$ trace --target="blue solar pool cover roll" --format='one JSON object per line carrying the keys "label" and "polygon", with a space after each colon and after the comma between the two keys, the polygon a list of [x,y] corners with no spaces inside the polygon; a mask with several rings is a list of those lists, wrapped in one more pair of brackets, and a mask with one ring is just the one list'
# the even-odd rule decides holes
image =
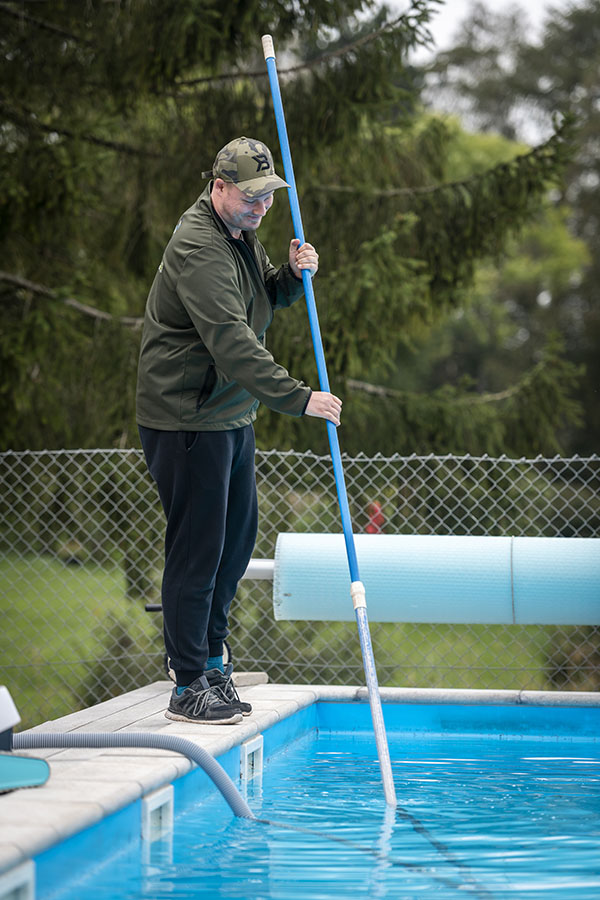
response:
{"label": "blue solar pool cover roll", "polygon": [[[595,538],[565,538],[403,535],[359,535],[354,538],[369,603],[369,619],[384,622],[589,625],[600,624],[600,540]],[[274,574],[274,608],[276,620],[350,620],[344,598],[349,586],[341,534],[279,534],[276,548]]]}

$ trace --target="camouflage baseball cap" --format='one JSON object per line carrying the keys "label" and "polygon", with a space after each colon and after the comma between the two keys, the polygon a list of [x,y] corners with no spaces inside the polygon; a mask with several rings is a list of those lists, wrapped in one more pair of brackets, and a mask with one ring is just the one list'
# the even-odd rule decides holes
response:
{"label": "camouflage baseball cap", "polygon": [[248,196],[252,197],[271,192],[278,188],[289,187],[287,183],[275,173],[272,154],[267,146],[262,142],[242,136],[231,141],[222,148],[217,154],[211,172],[202,172],[203,178],[218,177],[227,182],[233,183]]}

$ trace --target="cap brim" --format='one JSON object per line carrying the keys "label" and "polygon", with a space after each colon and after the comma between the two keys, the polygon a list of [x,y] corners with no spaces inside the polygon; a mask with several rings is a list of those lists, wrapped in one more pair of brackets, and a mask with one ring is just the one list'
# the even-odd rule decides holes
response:
{"label": "cap brim", "polygon": [[280,188],[287,188],[291,186],[277,175],[273,174],[248,180],[241,182],[235,182],[237,187],[244,193],[251,197],[259,196],[273,191]]}

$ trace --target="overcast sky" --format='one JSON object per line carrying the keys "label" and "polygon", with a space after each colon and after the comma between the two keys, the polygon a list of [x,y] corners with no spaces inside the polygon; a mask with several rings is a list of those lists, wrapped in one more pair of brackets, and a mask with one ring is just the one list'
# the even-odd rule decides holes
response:
{"label": "overcast sky", "polygon": [[[451,43],[459,25],[467,16],[472,5],[472,0],[448,0],[439,7],[432,17],[430,29],[435,40],[435,50],[446,49]],[[497,12],[508,11],[516,6],[525,10],[531,24],[533,35],[538,35],[548,10],[552,8],[561,10],[571,6],[578,5],[568,0],[521,0],[517,2],[513,0],[484,0],[485,5]],[[408,4],[397,0],[392,5],[400,9],[406,9]],[[417,57],[421,59],[421,50]],[[428,50],[425,55],[430,55]]]}

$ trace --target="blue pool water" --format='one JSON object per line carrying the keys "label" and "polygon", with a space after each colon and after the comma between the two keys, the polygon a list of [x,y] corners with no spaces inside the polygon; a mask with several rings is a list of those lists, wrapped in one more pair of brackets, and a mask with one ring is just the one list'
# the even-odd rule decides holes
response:
{"label": "blue pool water", "polygon": [[[343,724],[331,703],[321,716],[319,730],[313,729],[282,745],[267,761],[262,779],[253,779],[245,788],[250,806],[261,821],[236,820],[218,794],[198,798],[177,815],[172,834],[148,846],[133,842],[116,849],[66,888],[51,894],[57,900],[143,900],[194,900],[201,897],[210,900],[338,900],[342,898],[386,898],[390,900],[473,897],[485,900],[597,900],[600,896],[600,742],[597,736],[598,710],[578,728],[579,711],[563,710],[558,724],[553,710],[472,709],[452,716],[453,728],[443,712],[399,710],[397,721],[409,726],[405,731],[387,730],[399,806],[394,812],[385,806],[373,739],[364,710],[351,731],[329,730]],[[486,735],[484,726],[495,718],[502,725]],[[523,734],[523,722],[529,722],[536,734]]]}

